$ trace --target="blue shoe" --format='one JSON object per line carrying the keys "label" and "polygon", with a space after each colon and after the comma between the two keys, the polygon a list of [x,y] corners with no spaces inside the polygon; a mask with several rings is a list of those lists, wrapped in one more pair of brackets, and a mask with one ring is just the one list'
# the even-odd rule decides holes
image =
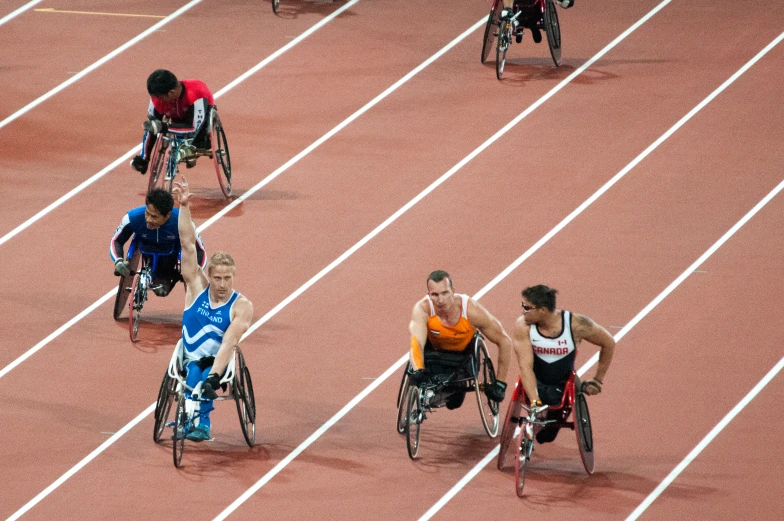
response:
{"label": "blue shoe", "polygon": [[210,426],[205,426],[199,425],[192,430],[186,435],[186,439],[197,442],[210,440]]}

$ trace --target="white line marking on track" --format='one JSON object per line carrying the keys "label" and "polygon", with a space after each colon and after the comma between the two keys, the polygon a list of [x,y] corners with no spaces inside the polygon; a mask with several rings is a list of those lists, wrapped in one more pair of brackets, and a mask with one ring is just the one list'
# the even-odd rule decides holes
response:
{"label": "white line marking on track", "polygon": [[[136,146],[103,169],[86,180],[18,226],[0,238],[0,246],[26,229],[108,173],[130,159],[139,149],[140,144]],[[273,60],[300,43],[306,38],[361,0],[352,0],[305,31],[296,39],[287,44],[223,88],[214,95],[216,99],[238,85],[242,81],[268,64]]]}
{"label": "white line marking on track", "polygon": [[119,47],[51,90],[4,119],[0,123],[0,128],[4,127],[55,95],[93,71],[134,45],[149,35],[161,26],[165,25],[190,9],[203,0],[192,0],[190,2]]}
{"label": "white line marking on track", "polygon": [[[695,268],[701,265],[744,225],[777,195],[784,187],[784,181],[782,181],[705,252],[677,278],[642,310],[620,331],[614,337],[617,343],[648,314],[685,280],[692,274]],[[463,478],[421,517],[418,521],[428,521],[471,480]],[[581,376],[600,359],[597,351],[578,371],[578,376]],[[487,456],[469,472],[473,478],[489,461]],[[498,454],[499,446],[494,447],[494,453]]]}
{"label": "white line marking on track", "polygon": [[[465,165],[514,126],[509,123],[452,168],[353,246],[251,326],[242,339],[246,338],[259,327],[374,237]],[[223,519],[279,472],[371,392],[402,366],[408,358],[407,353],[359,394],[263,477],[250,489],[219,515],[216,519]],[[619,37],[605,47],[583,66],[579,68],[512,121],[517,123],[566,85],[623,39]],[[380,101],[379,97],[391,93],[392,86],[327,134],[331,136],[371,106]],[[440,56],[486,22],[484,17],[436,54]],[[632,28],[636,28],[672,0],[665,0]],[[269,176],[275,176],[290,163],[294,164],[304,153],[300,153]],[[47,494],[58,487],[49,487],[46,495],[40,494],[30,501],[40,502]],[[314,149],[326,140],[326,135],[305,150]],[[115,290],[112,290],[93,306],[104,302],[113,295]],[[416,69],[420,70],[435,58],[432,57]],[[266,183],[266,179],[253,188],[256,190]],[[496,277],[488,286],[497,284],[500,279]],[[212,220],[203,223],[200,229],[206,228]],[[153,404],[146,411],[148,415],[155,408]],[[621,34],[627,36],[632,32],[631,28]],[[92,460],[96,455],[95,451],[88,456]],[[82,467],[87,463],[83,460],[77,465]],[[393,87],[403,83],[401,78]],[[103,450],[112,444],[102,445]],[[58,480],[57,486],[66,480]],[[29,509],[34,505],[22,507]],[[411,72],[406,77],[414,76]],[[0,377],[6,373],[0,372]],[[244,196],[249,197],[247,191]]]}
{"label": "white line marking on track", "polygon": [[44,0],[33,0],[18,8],[7,15],[0,19],[0,26],[1,26],[17,16],[28,10],[39,3]]}
{"label": "white line marking on track", "polygon": [[722,419],[657,487],[626,519],[626,521],[635,521],[664,491],[680,474],[715,438],[764,388],[784,367],[784,358],[782,358],[728,414]]}

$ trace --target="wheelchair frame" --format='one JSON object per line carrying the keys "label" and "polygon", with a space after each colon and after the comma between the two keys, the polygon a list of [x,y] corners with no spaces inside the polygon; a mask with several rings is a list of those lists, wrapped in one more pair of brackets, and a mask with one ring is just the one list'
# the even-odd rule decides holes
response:
{"label": "wheelchair frame", "polygon": [[[467,393],[473,387],[484,429],[491,438],[497,437],[499,424],[498,419],[499,403],[489,399],[484,392],[485,386],[495,381],[495,371],[483,337],[478,331],[474,338],[472,351],[460,365],[444,379],[435,374],[428,383],[418,387],[410,381],[410,362],[406,367],[402,378],[397,401],[398,406],[397,423],[397,432],[406,435],[407,448],[410,459],[416,459],[418,455],[421,429],[422,423],[433,409],[442,407],[445,403],[431,403],[430,399],[449,386],[457,384],[465,384]],[[470,375],[464,377],[466,366],[470,367]]]}
{"label": "wheelchair frame", "polygon": [[[523,492],[526,466],[530,459],[535,442],[534,427],[549,424],[560,429],[567,428],[575,431],[581,459],[586,472],[590,475],[594,470],[594,458],[592,432],[589,412],[585,394],[576,388],[577,375],[573,370],[566,383],[560,405],[547,408],[559,414],[557,418],[542,421],[522,414],[531,410],[526,406],[529,401],[523,388],[521,378],[518,377],[506,415],[500,441],[500,449],[497,464],[498,469],[502,471],[514,439],[518,438],[515,462],[515,478],[517,495],[523,498]],[[567,420],[574,413],[572,421]]]}
{"label": "wheelchair frame", "polygon": [[[171,358],[159,390],[155,411],[155,421],[153,435],[153,440],[158,444],[166,426],[173,426],[173,460],[175,467],[180,468],[184,447],[184,441],[192,426],[197,406],[201,401],[201,382],[193,389],[186,384],[186,372],[182,339],[177,344]],[[222,401],[231,399],[235,401],[243,435],[249,447],[255,446],[256,422],[256,407],[251,377],[241,350],[239,346],[235,346],[233,355],[219,383],[228,385],[229,389],[214,401]],[[176,399],[177,405],[173,422],[166,423],[172,406]],[[191,390],[191,399],[185,398],[185,392]]]}
{"label": "wheelchair frame", "polygon": [[[202,151],[193,147],[193,138],[182,138],[172,133],[168,133],[158,136],[151,155],[148,185],[148,193],[152,190],[159,187],[171,192],[174,179],[179,172],[179,163],[189,158],[194,158],[206,156],[212,159],[221,190],[226,198],[230,198],[232,190],[232,179],[230,153],[224,130],[218,114],[216,106],[211,106],[208,123],[211,149]],[[196,153],[186,157],[181,157],[186,148]],[[162,178],[161,173],[166,173]]]}

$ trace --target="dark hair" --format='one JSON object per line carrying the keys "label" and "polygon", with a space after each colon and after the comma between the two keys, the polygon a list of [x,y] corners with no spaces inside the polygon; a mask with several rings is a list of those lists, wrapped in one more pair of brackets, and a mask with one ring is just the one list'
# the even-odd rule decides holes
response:
{"label": "dark hair", "polygon": [[150,74],[147,80],[147,87],[148,93],[152,96],[161,96],[166,94],[178,86],[179,82],[175,75],[167,70],[159,69]]}
{"label": "dark hair", "polygon": [[427,279],[426,283],[427,285],[427,281],[433,281],[436,283],[440,282],[446,278],[449,282],[449,287],[452,288],[452,280],[450,275],[446,271],[442,270],[436,270],[431,272]]}
{"label": "dark hair", "polygon": [[550,312],[555,311],[556,305],[556,298],[557,290],[541,284],[525,288],[522,292],[522,296],[537,308],[542,307],[547,308]]}
{"label": "dark hair", "polygon": [[164,216],[168,215],[172,210],[174,203],[172,195],[167,191],[163,189],[154,189],[147,194],[145,201],[147,205],[151,205],[154,207]]}

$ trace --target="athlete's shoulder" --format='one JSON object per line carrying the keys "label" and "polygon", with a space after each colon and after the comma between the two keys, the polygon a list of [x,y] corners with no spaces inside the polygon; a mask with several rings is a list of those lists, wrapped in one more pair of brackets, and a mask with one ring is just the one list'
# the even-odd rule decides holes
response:
{"label": "athlete's shoulder", "polygon": [[527,338],[530,330],[530,326],[525,322],[525,316],[521,315],[516,319],[513,332],[514,336],[524,336]]}
{"label": "athlete's shoulder", "polygon": [[212,103],[213,98],[210,90],[206,84],[203,81],[195,79],[180,80],[185,88],[187,98],[192,103],[201,98],[207,98]]}

